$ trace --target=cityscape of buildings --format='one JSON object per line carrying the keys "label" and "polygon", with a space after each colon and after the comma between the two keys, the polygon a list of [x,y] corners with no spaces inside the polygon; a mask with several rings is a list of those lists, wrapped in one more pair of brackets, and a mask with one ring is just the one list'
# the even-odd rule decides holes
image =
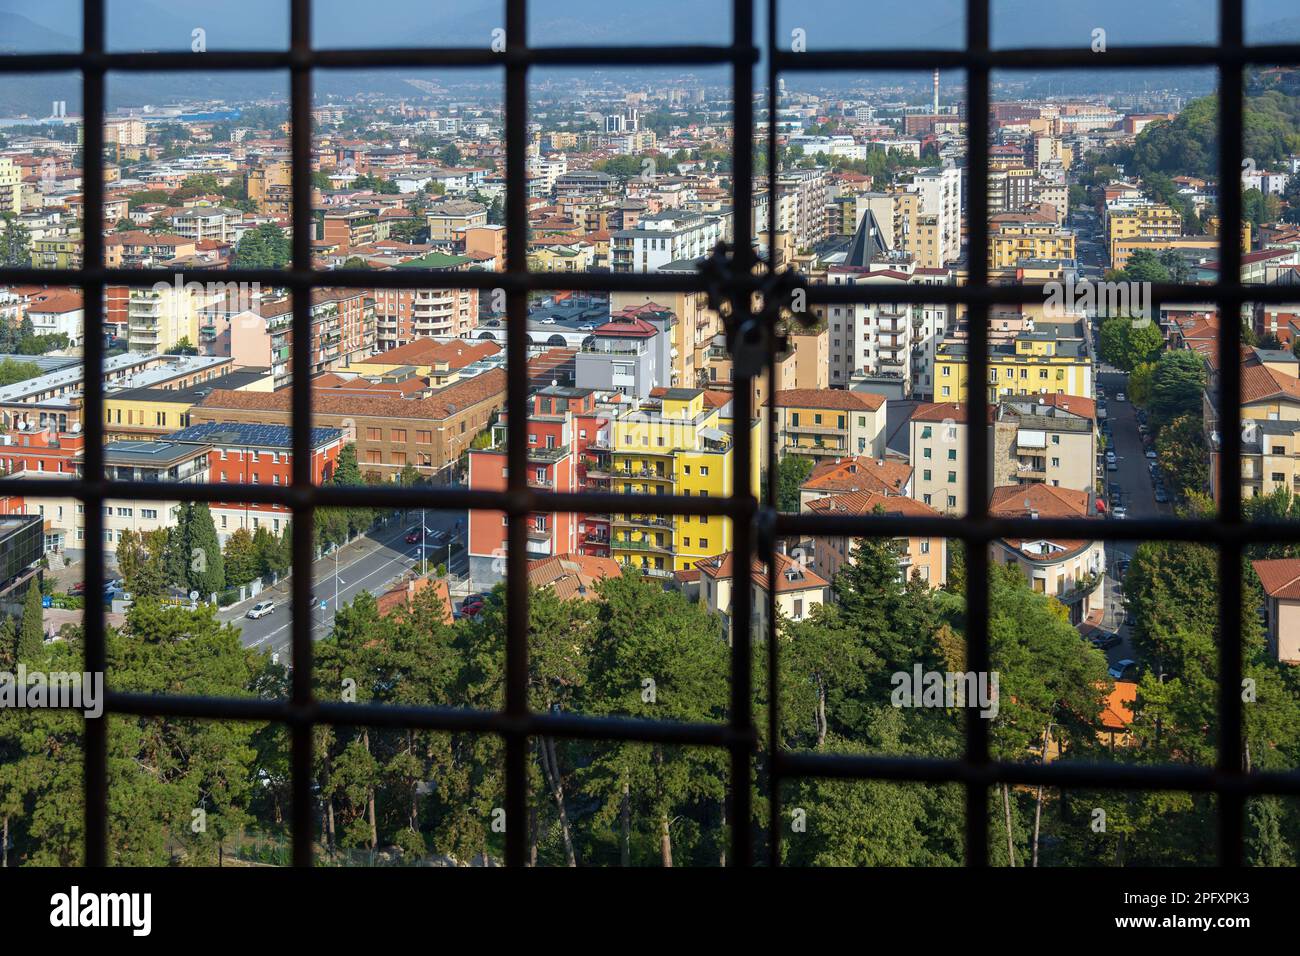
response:
{"label": "cityscape of buildings", "polygon": [[[1161,670],[1129,571],[1141,547],[1106,542],[1110,522],[1212,512],[1225,481],[1239,481],[1248,507],[1291,514],[1300,491],[1300,303],[1244,306],[1242,355],[1219,354],[1217,307],[1144,301],[1151,282],[1217,282],[1221,230],[1241,228],[1243,283],[1300,287],[1300,73],[1279,69],[1253,77],[1249,96],[1291,98],[1286,126],[1242,176],[1244,222],[1220,221],[1215,172],[1191,157],[1204,100],[1175,85],[1143,96],[993,96],[986,184],[970,181],[965,91],[903,83],[822,93],[785,88],[758,124],[757,156],[772,124],[778,148],[775,195],[756,169],[750,235],[735,235],[734,191],[730,92],[675,81],[549,90],[527,124],[527,267],[538,274],[691,275],[720,243],[752,244],[768,271],[797,270],[811,285],[960,288],[983,255],[992,285],[1045,284],[1068,295],[989,309],[987,381],[972,380],[970,317],[951,304],[823,304],[781,316],[781,345],[771,377],[752,381],[752,419],[738,420],[737,381],[725,323],[703,293],[557,291],[529,296],[526,317],[508,317],[503,293],[454,286],[455,274],[505,271],[505,115],[498,98],[452,87],[394,97],[329,98],[313,109],[311,252],[316,269],[438,272],[449,289],[319,287],[310,296],[310,339],[298,342],[287,290],[229,280],[229,270],[290,265],[293,173],[283,103],[209,101],[120,108],[106,117],[104,157],[85,157],[79,118],[15,119],[0,127],[0,266],[80,269],[87,231],[103,232],[107,267],[178,269],[176,283],[105,289],[102,328],[87,328],[79,290],[34,284],[0,287],[0,547],[23,554],[6,565],[0,600],[15,612],[35,579],[68,598],[88,548],[101,549],[114,579],[104,597],[111,614],[130,614],[145,558],[198,519],[184,500],[122,499],[104,507],[103,541],[87,540],[84,506],[72,495],[27,494],[23,480],[85,478],[85,375],[102,376],[104,461],[109,478],[141,483],[229,485],[229,500],[207,505],[222,577],[169,572],[150,597],[183,606],[211,603],[247,646],[287,663],[290,634],[264,604],[285,606],[287,566],[240,560],[249,539],[288,541],[290,509],[241,501],[242,487],[292,483],[292,389],[311,388],[312,479],[495,491],[507,488],[506,334],[512,320],[528,323],[527,485],[540,490],[621,494],[627,504],[610,512],[536,512],[528,517],[529,584],[567,601],[600,602],[604,581],[629,577],[681,598],[728,634],[738,542],[728,518],[658,514],[658,496],[730,497],[744,468],[754,489],[776,484],[781,509],[814,515],[962,516],[969,510],[970,443],[986,442],[992,516],[1089,519],[1097,530],[1085,538],[998,539],[987,560],[1051,607],[1106,676],[1097,713],[1076,715],[1106,750],[1139,746],[1144,677]],[[509,527],[502,512],[427,510],[320,529],[312,595],[319,640],[368,593],[384,619],[435,602],[442,627],[479,627],[504,576]],[[858,540],[828,534],[777,541],[775,605],[792,642],[844,610],[862,552]],[[1251,556],[1266,659],[1280,668],[1300,664],[1300,549]],[[892,582],[938,604],[966,587],[960,543],[918,532],[889,542]],[[1223,363],[1241,366],[1242,461],[1219,460]],[[754,634],[767,633],[769,566],[753,561]],[[103,213],[84,209],[85,163],[104,162]],[[987,246],[971,249],[971,194],[987,193]],[[1070,749],[1049,723],[1029,744],[1047,760]],[[104,369],[88,373],[81,359],[88,336],[103,339]],[[988,421],[971,421],[970,389],[986,389]],[[309,350],[311,380],[293,382],[291,355]],[[754,458],[740,461],[735,438],[751,434]],[[48,615],[44,633],[56,639],[62,617]]]}

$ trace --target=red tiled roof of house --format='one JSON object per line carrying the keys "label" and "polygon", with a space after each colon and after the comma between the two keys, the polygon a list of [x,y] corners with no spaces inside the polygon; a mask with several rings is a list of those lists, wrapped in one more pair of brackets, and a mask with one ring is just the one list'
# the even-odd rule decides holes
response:
{"label": "red tiled roof of house", "polygon": [[1112,689],[1107,695],[1100,714],[1100,723],[1105,730],[1126,731],[1132,723],[1138,685],[1131,681],[1116,681]]}
{"label": "red tiled roof of house", "polygon": [[893,459],[878,460],[868,456],[856,456],[823,461],[815,466],[801,487],[801,491],[815,491],[829,494],[862,491],[870,491],[887,495],[899,495],[914,471],[906,462]]}
{"label": "red tiled roof of house", "polygon": [[1278,558],[1252,561],[1252,564],[1260,580],[1264,590],[1268,596],[1283,599],[1300,599],[1300,558]]}
{"label": "red tiled roof of house", "polygon": [[885,405],[886,399],[883,395],[872,393],[827,388],[829,389],[792,389],[777,391],[772,397],[772,403],[777,407],[799,407],[822,408],[841,410],[878,410]]}
{"label": "red tiled roof of house", "polygon": [[1087,515],[1090,496],[1088,492],[1039,483],[1024,486],[1020,485],[999,486],[993,489],[989,507],[990,514],[1001,516],[1025,515],[1031,508],[1043,517],[1078,517]]}
{"label": "red tiled roof of house", "polygon": [[[336,414],[383,418],[441,420],[487,400],[504,397],[506,386],[506,372],[500,369],[493,370],[455,383],[424,399],[406,399],[340,394],[338,389],[316,390],[313,395],[313,411],[318,414]],[[225,409],[289,413],[292,404],[288,388],[269,393],[238,390],[215,389],[197,406],[208,410]]]}
{"label": "red tiled roof of house", "polygon": [[912,498],[896,495],[885,495],[870,491],[857,491],[826,496],[809,502],[807,506],[810,513],[834,513],[863,515],[873,513],[879,507],[886,516],[936,517],[940,514],[927,504]]}
{"label": "red tiled roof of house", "polygon": [[1284,397],[1300,400],[1300,379],[1268,367],[1256,361],[1249,361],[1243,365],[1241,372],[1241,397],[1243,403],[1253,402],[1274,397]]}
{"label": "red tiled roof of house", "polygon": [[431,588],[440,605],[443,623],[448,624],[454,622],[449,591],[446,580],[428,577],[416,577],[399,584],[376,599],[379,616],[385,617],[400,608],[408,608],[412,607],[418,594]]}
{"label": "red tiled roof of house", "polygon": [[[777,592],[785,592],[828,587],[828,582],[814,571],[797,563],[788,557],[779,553],[775,555]],[[730,578],[733,574],[733,551],[696,561],[696,566],[702,574],[714,578]],[[765,563],[755,558],[752,562],[752,580],[759,588],[766,590],[768,583],[768,571]]]}
{"label": "red tiled roof of house", "polygon": [[[957,402],[942,402],[938,403],[921,403],[912,411],[911,421],[932,422],[937,422],[941,423],[950,420],[956,423],[966,424],[969,412],[967,404]],[[990,421],[992,420],[993,408],[989,407]]]}
{"label": "red tiled roof of house", "polygon": [[540,588],[550,588],[562,600],[578,599],[592,601],[598,597],[594,587],[603,579],[621,577],[622,569],[618,562],[610,558],[569,553],[544,557],[528,562],[527,578],[530,586]]}
{"label": "red tiled roof of house", "polygon": [[496,342],[484,340],[457,340],[441,342],[431,339],[417,339],[374,356],[369,357],[356,364],[397,365],[439,365],[446,363],[450,369],[456,370],[501,352],[501,348]]}

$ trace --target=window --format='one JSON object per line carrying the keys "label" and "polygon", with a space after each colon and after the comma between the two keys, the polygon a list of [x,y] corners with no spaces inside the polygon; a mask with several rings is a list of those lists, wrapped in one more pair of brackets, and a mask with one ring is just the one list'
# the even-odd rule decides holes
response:
{"label": "window", "polygon": [[[968,282],[961,286],[932,286],[935,301],[970,310],[967,381],[988,381],[989,363],[987,310],[988,264],[983,254],[988,240],[987,191],[980,184],[969,190],[968,244],[975,254],[970,257]],[[1220,847],[1225,857],[1241,854],[1242,806],[1246,797],[1270,792],[1270,782],[1241,773],[1241,735],[1220,732],[1215,741],[1221,769],[1208,778],[1195,773],[1178,779],[1196,779],[1199,787],[1216,795],[1231,793],[1234,799],[1218,799],[1216,809],[1228,837]],[[1008,779],[1006,771],[980,757],[983,747],[973,746],[963,758],[929,762],[922,779],[963,783],[972,799],[967,803],[983,811],[969,814],[965,822],[970,852],[988,852],[989,799],[993,784]],[[506,706],[516,706],[519,716],[484,715],[478,733],[501,735],[509,755],[526,754],[522,760],[506,760],[506,794],[521,797],[520,788],[528,786],[526,744],[548,726],[546,715],[528,714],[526,695],[520,701],[518,689],[506,688]],[[733,723],[701,728],[665,726],[658,734],[663,741],[726,749],[738,760],[751,758],[750,714],[731,713]],[[971,494],[969,520],[952,518],[952,536],[968,540],[969,580],[980,581],[979,571],[988,564],[987,543],[1015,529],[1030,533],[1027,523],[1000,522],[996,532],[985,520],[988,501]],[[1228,568],[1238,565],[1243,555],[1243,543],[1234,530],[1240,518],[1240,489],[1230,482],[1215,517],[1199,519],[1206,539],[1222,549]],[[970,67],[969,82],[980,86],[978,102],[989,102],[989,71],[1030,65],[1016,51],[979,49],[954,52],[944,58],[946,68]],[[1221,642],[1224,649],[1222,685],[1231,687],[1240,676],[1242,646],[1240,588],[1224,587]],[[112,532],[104,527],[103,501],[126,490],[116,482],[68,481],[70,493],[91,505],[86,510],[86,539],[111,541]],[[1221,91],[1241,90],[1243,62],[1250,60],[1250,50],[1228,37],[1222,48],[1206,46],[1201,62],[1219,69]],[[1069,777],[1054,776],[1056,764],[1042,767],[1042,780],[1068,780],[1070,785],[1085,790],[1091,785],[1114,785],[1152,768],[1132,767],[1121,777],[1115,768],[1088,764]],[[1218,101],[1228,120],[1217,133],[1228,161],[1217,164],[1235,175],[1243,157],[1241,113],[1230,110],[1234,96],[1222,95]],[[83,417],[90,462],[98,463],[108,422],[121,423],[121,411],[110,412],[102,406],[103,395],[87,395],[88,403],[100,402],[100,407],[88,407]],[[527,818],[523,815],[524,801],[507,797],[506,861],[517,866],[526,860]],[[90,329],[102,323],[104,314],[102,262],[86,263],[81,277],[85,290],[85,324]],[[320,502],[330,499],[312,487],[264,489],[258,497],[274,496],[298,516],[308,520]],[[527,227],[526,189],[522,170],[513,170],[514,179],[509,180],[504,214],[512,235],[522,235]],[[734,588],[732,616],[738,624],[733,631],[739,658],[746,661],[753,636],[749,632],[749,611],[754,610],[749,587]],[[295,717],[294,732],[310,735],[314,721],[335,721],[327,714],[314,712],[310,680],[295,683],[293,706]],[[484,492],[483,500],[522,520],[533,502],[527,494],[527,474],[516,474],[511,487],[494,499]],[[874,516],[832,516],[830,524],[845,535],[895,534],[891,519]],[[990,141],[988,110],[971,110],[965,120],[967,141],[979,144],[979,151],[970,157],[976,173],[986,168],[984,144]],[[740,289],[738,274],[747,284],[753,276],[747,235],[736,246],[739,263],[718,262],[724,292]],[[821,49],[794,54],[784,49],[768,53],[776,69],[792,66],[797,55],[801,70],[844,65]],[[675,502],[667,509],[677,514],[684,508],[729,516],[751,515],[753,504],[738,500]],[[88,772],[84,778],[87,816],[101,823],[107,820],[108,793],[104,779]],[[516,521],[501,544],[511,575],[525,574],[528,555],[523,546],[522,521]],[[988,619],[975,615],[967,624],[968,658],[973,669],[988,657]],[[1219,430],[1225,455],[1237,456],[1240,446],[1240,407],[1233,401],[1224,406]],[[313,272],[311,260],[297,262],[291,277],[292,284],[306,292],[316,285],[356,285],[358,281]],[[748,522],[736,522],[730,547],[744,555],[735,565],[747,580],[749,556],[757,550],[756,534]],[[106,638],[104,616],[90,613],[85,618],[85,643],[87,659],[103,659]],[[747,104],[735,113],[732,141],[748,145],[758,133],[775,136],[775,129],[757,130],[755,113]],[[82,190],[87,209],[102,206],[105,187],[101,163],[88,162]],[[384,506],[397,502],[436,504],[443,492],[436,487],[415,489],[385,488]],[[512,41],[519,49],[503,66],[508,84],[526,79],[526,70],[537,61],[524,40]],[[742,175],[731,187],[730,207],[752,218],[755,182]],[[735,69],[749,75],[752,54],[747,37],[731,46],[719,48],[718,57]],[[1199,301],[1214,301],[1222,314],[1231,314],[1240,304],[1240,296],[1213,286],[1195,286]],[[504,149],[505,156],[524,156],[523,142],[529,134],[524,116],[506,116],[505,136],[515,149]],[[93,865],[104,863],[107,849],[103,825],[86,828],[86,863]],[[1220,216],[1229,224],[1240,221],[1242,200],[1239,189],[1217,189]],[[1218,355],[1238,355],[1242,330],[1237,322],[1222,322],[1218,329]],[[104,103],[105,72],[102,66],[83,72],[87,105]],[[751,788],[744,786],[731,789],[728,819],[751,820]],[[545,276],[527,274],[524,263],[507,262],[508,273],[518,289],[546,290]],[[745,828],[733,828],[733,842],[727,859],[741,866],[752,861],[753,849]],[[793,753],[775,764],[782,768],[773,785],[805,775],[815,766]],[[292,353],[293,388],[306,389],[312,370],[312,357],[305,348]],[[103,154],[104,136],[102,117],[93,117],[84,127],[86,155]],[[310,649],[312,636],[310,615],[296,615],[287,625],[296,647]],[[291,782],[297,806],[310,806],[312,780],[301,765],[295,767]],[[292,834],[294,859],[303,865],[312,862],[312,832],[300,826]],[[1227,728],[1240,728],[1242,721],[1242,701],[1229,692],[1219,705],[1227,709],[1218,716]],[[837,755],[821,755],[835,762],[845,777],[874,779],[872,764],[842,762]],[[105,343],[98,335],[85,336],[84,361],[90,367],[102,367]],[[292,208],[296,237],[308,235],[313,212],[310,203],[295,202]],[[309,127],[312,103],[301,98],[301,87],[294,86],[292,110],[300,131]],[[523,395],[515,395],[509,421],[517,450],[526,416]],[[981,442],[980,450],[969,455],[970,488],[982,490],[988,479],[979,469],[985,460]],[[305,338],[311,327],[310,296],[294,297],[299,310],[292,320]],[[1241,238],[1236,227],[1219,230],[1223,257],[1237,257]],[[853,293],[865,306],[884,302],[884,289],[866,284],[853,287]],[[1275,45],[1268,48],[1268,63],[1300,61],[1300,48]],[[782,515],[778,532],[795,536],[811,526],[798,515]],[[87,559],[86,578],[103,578],[103,549],[91,547]],[[304,40],[296,47],[294,65],[314,66],[320,61]],[[247,69],[250,61],[239,54],[225,54],[214,70]],[[736,496],[757,493],[747,469],[736,471]],[[1230,32],[1240,35],[1242,3],[1220,1],[1223,10],[1235,13],[1236,23],[1225,17]],[[296,595],[304,601],[310,593],[310,574],[296,573],[290,579]],[[969,390],[974,420],[984,411],[989,397],[980,389]],[[971,721],[970,741],[987,742],[989,731],[986,721]],[[222,701],[212,701],[208,708],[214,720],[238,715]],[[437,730],[454,729],[443,717],[431,712],[424,716],[424,725]],[[310,520],[294,521],[298,545],[309,545]],[[510,619],[514,638],[525,633],[528,614],[516,612]],[[441,282],[437,274],[423,275],[413,271],[408,282],[415,287]],[[990,3],[968,3],[969,17],[988,18]],[[662,49],[664,65],[679,65],[685,58],[679,50]],[[32,69],[29,58],[23,58],[15,67],[0,60],[0,73]],[[988,22],[970,24],[970,35],[976,38],[989,36]],[[1130,538],[1143,528],[1139,521],[1113,532]],[[780,819],[770,819],[773,849],[780,850],[776,838],[782,828]],[[776,195],[776,169],[767,169],[768,195]],[[748,407],[753,397],[742,387],[735,390],[741,407]],[[358,705],[357,713],[347,719],[366,724],[368,705]],[[291,428],[308,429],[309,416],[294,416]],[[195,497],[187,486],[177,485],[177,497],[187,501]],[[380,428],[366,428],[367,441],[380,442]],[[300,170],[294,186],[311,185],[306,170]],[[366,463],[380,464],[379,451],[366,450]],[[815,285],[807,296],[813,304],[824,304]],[[384,50],[373,51],[373,65],[385,64]],[[87,740],[92,745],[105,755],[105,739]],[[304,242],[296,251],[301,258],[310,255],[310,245]],[[1105,71],[1108,60],[1096,57],[1094,70]],[[512,355],[512,367],[519,368],[528,356]],[[946,380],[954,376],[946,363],[938,374]],[[950,387],[941,386],[941,398],[952,398]],[[697,289],[703,293],[709,286],[701,275]],[[586,733],[597,733],[599,725],[585,724]],[[948,508],[956,508],[956,496],[947,495]],[[102,12],[103,0],[87,0]],[[1056,381],[1065,381],[1064,369],[1057,369]],[[772,634],[777,622],[769,617],[767,626]],[[166,701],[151,704],[166,713]],[[311,550],[301,546],[296,553],[300,558]],[[152,54],[135,54],[137,60],[146,61]],[[708,540],[701,539],[700,550],[708,551]],[[956,472],[949,472],[949,483],[957,482]],[[729,265],[739,265],[739,272],[726,270]],[[569,717],[576,727],[583,718]],[[349,66],[365,65],[366,57]],[[1157,784],[1162,780],[1153,773],[1151,780]],[[1124,60],[1116,57],[1116,65],[1124,67]],[[764,80],[755,79],[756,86],[766,85]],[[1235,386],[1235,370],[1228,382]],[[1261,293],[1271,293],[1267,287],[1260,286]],[[611,283],[619,276],[608,274]],[[464,421],[458,431],[466,433]],[[1024,369],[1020,379],[1029,378]],[[833,377],[844,378],[837,370]]]}

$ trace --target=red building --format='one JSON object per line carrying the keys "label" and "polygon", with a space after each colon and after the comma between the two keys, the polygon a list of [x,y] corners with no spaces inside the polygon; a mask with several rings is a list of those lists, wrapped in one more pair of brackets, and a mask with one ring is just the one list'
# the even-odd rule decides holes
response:
{"label": "red building", "polygon": [[[211,450],[208,457],[208,481],[215,484],[288,486],[292,481],[292,430],[288,426],[242,423],[212,422],[193,426],[166,437],[169,441],[207,445]],[[223,545],[230,534],[242,527],[254,532],[263,526],[275,534],[282,533],[291,518],[291,509],[280,505],[240,502],[238,494],[232,494],[232,502],[220,502],[210,506],[218,535]],[[339,428],[312,428],[312,481],[316,484],[325,483],[334,473],[343,441],[343,432]]]}
{"label": "red building", "polygon": [[[531,394],[529,401],[528,432],[528,482],[531,487],[564,493],[586,490],[608,490],[608,480],[602,485],[591,482],[587,452],[602,443],[598,437],[605,420],[598,415],[595,390],[552,385]],[[529,516],[528,555],[532,559],[561,554],[609,557],[609,514],[540,511]],[[509,546],[504,512],[471,511],[468,518],[470,575],[476,586],[489,586],[504,577],[504,557]],[[507,487],[506,444],[506,417],[504,412],[495,428],[493,447],[469,451],[468,484],[475,490],[503,490]]]}
{"label": "red building", "polygon": [[78,474],[85,443],[85,435],[81,432],[55,432],[37,430],[33,431],[12,431],[0,437],[0,473],[9,474],[25,471],[36,477],[41,473]]}

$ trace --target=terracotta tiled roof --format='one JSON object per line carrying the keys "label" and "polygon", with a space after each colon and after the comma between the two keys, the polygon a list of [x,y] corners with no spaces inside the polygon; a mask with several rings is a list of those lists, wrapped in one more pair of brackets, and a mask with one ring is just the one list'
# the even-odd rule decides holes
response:
{"label": "terracotta tiled roof", "polygon": [[[989,511],[995,517],[1024,517],[1032,511],[1042,518],[1087,517],[1091,495],[1087,492],[1037,483],[1027,486],[1017,485],[1001,486],[994,489],[990,500]],[[1054,560],[1067,558],[1090,543],[1085,539],[1063,539],[1051,538],[1051,542],[1063,549],[1062,553],[1049,556]],[[1040,539],[1003,539],[1006,545],[1036,560],[1043,560],[1043,555],[1023,551],[1027,542]]]}
{"label": "terracotta tiled roof", "polygon": [[[964,425],[967,421],[969,412],[968,405],[960,402],[942,402],[938,403],[921,403],[912,411],[911,421],[932,422],[940,423],[950,420]],[[994,413],[994,406],[989,406],[989,419],[991,423]]]}
{"label": "terracotta tiled roof", "polygon": [[1075,517],[1086,516],[1088,512],[1089,492],[1048,485],[1040,482],[1026,486],[1015,485],[995,487],[990,500],[989,510],[991,514],[999,516],[1025,515],[1030,508],[1043,517]]}
{"label": "terracotta tiled roof", "polygon": [[527,574],[529,586],[552,589],[561,600],[581,599],[591,601],[598,597],[594,587],[603,579],[621,577],[622,570],[618,562],[610,558],[566,553],[529,561]]}
{"label": "terracotta tiled roof", "polygon": [[1271,597],[1286,599],[1300,599],[1300,558],[1282,558],[1278,559],[1257,560],[1252,563],[1266,593]]}
{"label": "terracotta tiled roof", "polygon": [[440,603],[443,623],[451,624],[453,620],[450,596],[446,580],[426,577],[417,577],[401,583],[376,599],[379,616],[384,617],[403,607],[411,607],[420,592],[431,588]]}
{"label": "terracotta tiled roof", "polygon": [[459,369],[500,352],[501,348],[497,343],[490,341],[455,340],[441,343],[431,339],[419,339],[363,360],[357,364],[398,365],[440,365],[447,362],[449,369]]}
{"label": "terracotta tiled roof", "polygon": [[895,495],[885,495],[870,491],[859,491],[833,495],[810,501],[807,506],[810,513],[872,514],[878,506],[888,516],[936,517],[940,514],[927,504],[912,498]]}
{"label": "terracotta tiled roof", "polygon": [[1252,402],[1274,397],[1284,397],[1300,400],[1300,379],[1285,374],[1261,364],[1248,363],[1243,366],[1241,373],[1241,394],[1243,403]]}
{"label": "terracotta tiled roof", "polygon": [[[776,554],[777,588],[778,593],[828,587],[828,582],[814,571],[805,567],[801,569],[797,563],[785,555]],[[702,575],[714,578],[730,578],[733,574],[733,552],[728,552],[695,562]],[[765,591],[768,584],[768,573],[766,564],[758,559],[752,559],[752,579],[755,585]],[[800,572],[798,576],[792,577],[786,572]]]}
{"label": "terracotta tiled roof", "polygon": [[868,456],[859,456],[825,461],[815,466],[802,486],[800,490],[823,492],[827,494],[860,491],[869,491],[887,495],[899,495],[914,471],[908,463],[892,459],[878,460]]}
{"label": "terracotta tiled roof", "polygon": [[1134,705],[1137,694],[1137,683],[1129,681],[1116,681],[1113,688],[1104,701],[1100,715],[1100,723],[1104,729],[1118,731],[1127,730],[1132,722],[1134,714]]}
{"label": "terracotta tiled roof", "polygon": [[778,391],[772,397],[773,404],[778,407],[799,407],[822,408],[841,410],[878,410],[887,402],[884,396],[872,393],[852,391],[840,389],[791,389]]}
{"label": "terracotta tiled roof", "polygon": [[[506,386],[506,372],[500,369],[493,370],[454,384],[425,399],[405,399],[338,394],[336,389],[316,391],[313,396],[313,411],[318,414],[335,414],[382,418],[440,420],[494,397],[504,397]],[[267,393],[218,389],[208,395],[199,407],[211,410],[224,409],[289,413],[291,397],[288,389]]]}

